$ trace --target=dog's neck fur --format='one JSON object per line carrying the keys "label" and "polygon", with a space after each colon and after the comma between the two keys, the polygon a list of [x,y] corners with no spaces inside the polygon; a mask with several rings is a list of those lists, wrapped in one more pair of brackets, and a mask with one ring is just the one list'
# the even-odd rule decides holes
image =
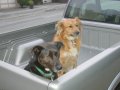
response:
{"label": "dog's neck fur", "polygon": [[[61,41],[62,42],[64,46],[60,49],[65,52],[64,55],[65,56],[75,56],[75,58],[78,54],[79,50],[79,48],[76,41],[77,41],[78,38],[77,38],[73,40],[71,40],[63,39],[62,35],[60,34],[58,35],[57,33],[57,37],[54,38],[54,41]],[[79,41],[79,40],[78,39],[78,41]]]}
{"label": "dog's neck fur", "polygon": [[73,47],[76,47],[76,43],[77,45],[76,40],[78,38],[76,38],[73,40],[64,39],[62,36],[61,32],[60,34],[57,34],[57,39],[55,36],[54,41],[60,41],[65,45],[63,46],[65,50],[67,50]]}
{"label": "dog's neck fur", "polygon": [[72,56],[76,57],[78,55],[78,51],[76,45],[77,44],[75,40],[73,41],[69,41],[65,42],[63,47],[62,50],[64,50],[64,56]]}
{"label": "dog's neck fur", "polygon": [[64,45],[63,48],[66,50],[68,50],[72,48],[76,48],[76,40],[65,40],[63,41],[62,41]]}

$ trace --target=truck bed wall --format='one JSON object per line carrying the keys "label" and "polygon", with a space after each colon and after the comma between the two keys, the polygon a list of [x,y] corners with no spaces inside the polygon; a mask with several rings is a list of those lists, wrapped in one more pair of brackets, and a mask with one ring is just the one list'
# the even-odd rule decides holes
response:
{"label": "truck bed wall", "polygon": [[[104,54],[110,50],[106,51],[106,49],[115,44],[119,42],[120,34],[120,32],[118,28],[114,28],[114,27],[110,29],[109,26],[104,27],[100,27],[103,25],[96,26],[96,25],[91,26],[89,23],[83,22],[84,27],[82,33],[82,45],[80,53],[81,51],[82,53],[82,48],[91,49],[94,51],[99,51],[100,54],[98,56],[94,53],[91,57],[87,58],[85,58],[82,62],[80,58],[80,65],[77,69],[72,71],[60,78],[50,83],[52,81],[46,80],[47,79],[42,80],[38,77],[39,80],[37,81],[36,77],[34,74],[32,75],[28,72],[19,68],[23,64],[27,61],[27,59],[22,57],[21,61],[17,64],[14,62],[16,62],[17,54],[19,55],[19,50],[20,46],[29,45],[28,43],[32,42],[41,43],[44,41],[51,41],[55,32],[55,23],[51,23],[34,27],[33,27],[26,29],[13,32],[0,35],[0,70],[2,73],[2,75],[0,75],[0,86],[1,88],[5,88],[5,90],[14,90],[18,87],[20,89],[16,89],[21,90],[20,86],[19,86],[21,82],[25,80],[26,87],[22,87],[22,89],[28,90],[27,86],[31,86],[33,85],[34,90],[38,90],[38,89],[40,85],[40,90],[66,90],[73,90],[72,86],[75,84],[74,87],[75,85],[76,90],[80,90],[80,87],[82,90],[86,90],[87,85],[89,85],[90,90],[99,90],[97,89],[96,89],[99,84],[103,85],[104,89],[104,90],[107,88],[111,81],[106,81],[104,82],[108,84],[107,85],[101,84],[103,82],[104,78],[102,79],[103,76],[107,73],[111,74],[110,77],[114,78],[116,73],[120,70],[114,68],[117,70],[110,70],[116,65],[120,68],[118,64],[120,60],[119,56],[119,48],[115,49],[111,49],[113,50],[109,53],[107,54]],[[87,82],[87,80],[91,80],[93,84],[97,80],[96,87],[94,87],[94,86],[90,88],[91,82]],[[92,62],[93,66],[91,64],[88,68],[90,69],[86,69],[82,67],[87,67],[85,63]],[[109,66],[108,67],[103,73],[102,71],[105,67],[105,65]],[[15,79],[16,77],[17,82],[10,83],[11,81]],[[85,53],[87,57],[88,55],[86,54],[92,54],[92,51],[89,51],[89,53]],[[100,76],[99,80],[95,79],[94,77],[98,78],[96,77]],[[86,82],[86,85],[82,85],[82,82]],[[115,56],[112,58],[107,58],[110,56],[112,57],[113,54]],[[95,63],[93,62],[97,60],[98,62]],[[101,71],[98,74],[97,70]],[[35,86],[34,87],[33,82],[35,82]],[[105,63],[102,61],[107,60]],[[115,64],[111,66],[112,62],[113,63]],[[102,57],[98,59],[97,59],[95,59],[99,57]],[[83,68],[83,72],[81,71],[82,69],[80,68]],[[84,79],[83,76],[87,76]],[[92,72],[87,72],[90,70]],[[31,80],[33,78],[36,80]],[[74,73],[73,75],[70,73]],[[24,48],[27,50],[29,49]],[[27,56],[29,54],[25,55],[26,56]],[[7,62],[8,64],[4,63]],[[39,42],[37,41],[41,41],[41,42]],[[24,59],[26,60],[22,60],[22,59]],[[98,66],[98,68],[95,67]],[[26,77],[29,76],[29,78]],[[22,86],[24,86],[23,83]],[[78,86],[81,85],[81,87]],[[109,67],[110,64],[110,69]],[[8,78],[11,77],[10,79]],[[7,83],[7,88],[6,86]],[[62,86],[65,85],[64,87]]]}

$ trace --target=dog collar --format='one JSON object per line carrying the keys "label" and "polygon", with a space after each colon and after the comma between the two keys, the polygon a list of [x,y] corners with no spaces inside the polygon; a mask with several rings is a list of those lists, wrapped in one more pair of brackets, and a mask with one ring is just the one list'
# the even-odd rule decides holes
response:
{"label": "dog collar", "polygon": [[34,66],[39,73],[43,76],[47,78],[51,78],[52,81],[54,77],[54,75],[52,71],[49,71],[49,73],[46,73],[39,68],[35,65]]}

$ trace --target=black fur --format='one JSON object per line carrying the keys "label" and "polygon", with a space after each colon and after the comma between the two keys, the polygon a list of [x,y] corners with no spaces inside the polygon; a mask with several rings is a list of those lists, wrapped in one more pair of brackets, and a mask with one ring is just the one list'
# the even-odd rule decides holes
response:
{"label": "black fur", "polygon": [[[39,46],[37,46],[33,47],[31,54],[32,54],[31,57],[31,59],[29,63],[24,69],[31,72],[44,77],[35,67],[35,65],[41,69],[41,70],[47,74],[47,73],[51,73],[50,72],[45,70],[45,68],[49,68],[52,72],[54,76],[53,80],[57,79],[58,78],[57,73],[58,72],[55,72],[53,68],[55,68],[55,70],[60,70],[62,68],[60,63],[59,60],[60,48],[64,45],[60,42],[54,42],[52,43],[44,43],[43,45]],[[50,62],[54,62],[52,64],[52,66]],[[51,79],[50,77],[47,79]]]}

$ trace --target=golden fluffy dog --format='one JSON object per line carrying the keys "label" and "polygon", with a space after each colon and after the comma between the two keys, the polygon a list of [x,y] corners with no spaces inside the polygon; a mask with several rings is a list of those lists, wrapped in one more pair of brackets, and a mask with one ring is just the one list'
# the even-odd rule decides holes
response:
{"label": "golden fluffy dog", "polygon": [[77,18],[72,19],[68,18],[69,19],[63,19],[59,21],[58,22],[56,25],[57,32],[56,33],[53,39],[53,41],[60,41],[62,42],[64,46],[60,49],[60,61],[62,65],[62,69],[58,74],[58,76],[60,76],[66,73],[77,66],[77,62],[78,56],[80,50],[80,46],[81,36],[80,38],[81,34],[80,36],[81,32],[81,24],[80,19],[76,17]]}

